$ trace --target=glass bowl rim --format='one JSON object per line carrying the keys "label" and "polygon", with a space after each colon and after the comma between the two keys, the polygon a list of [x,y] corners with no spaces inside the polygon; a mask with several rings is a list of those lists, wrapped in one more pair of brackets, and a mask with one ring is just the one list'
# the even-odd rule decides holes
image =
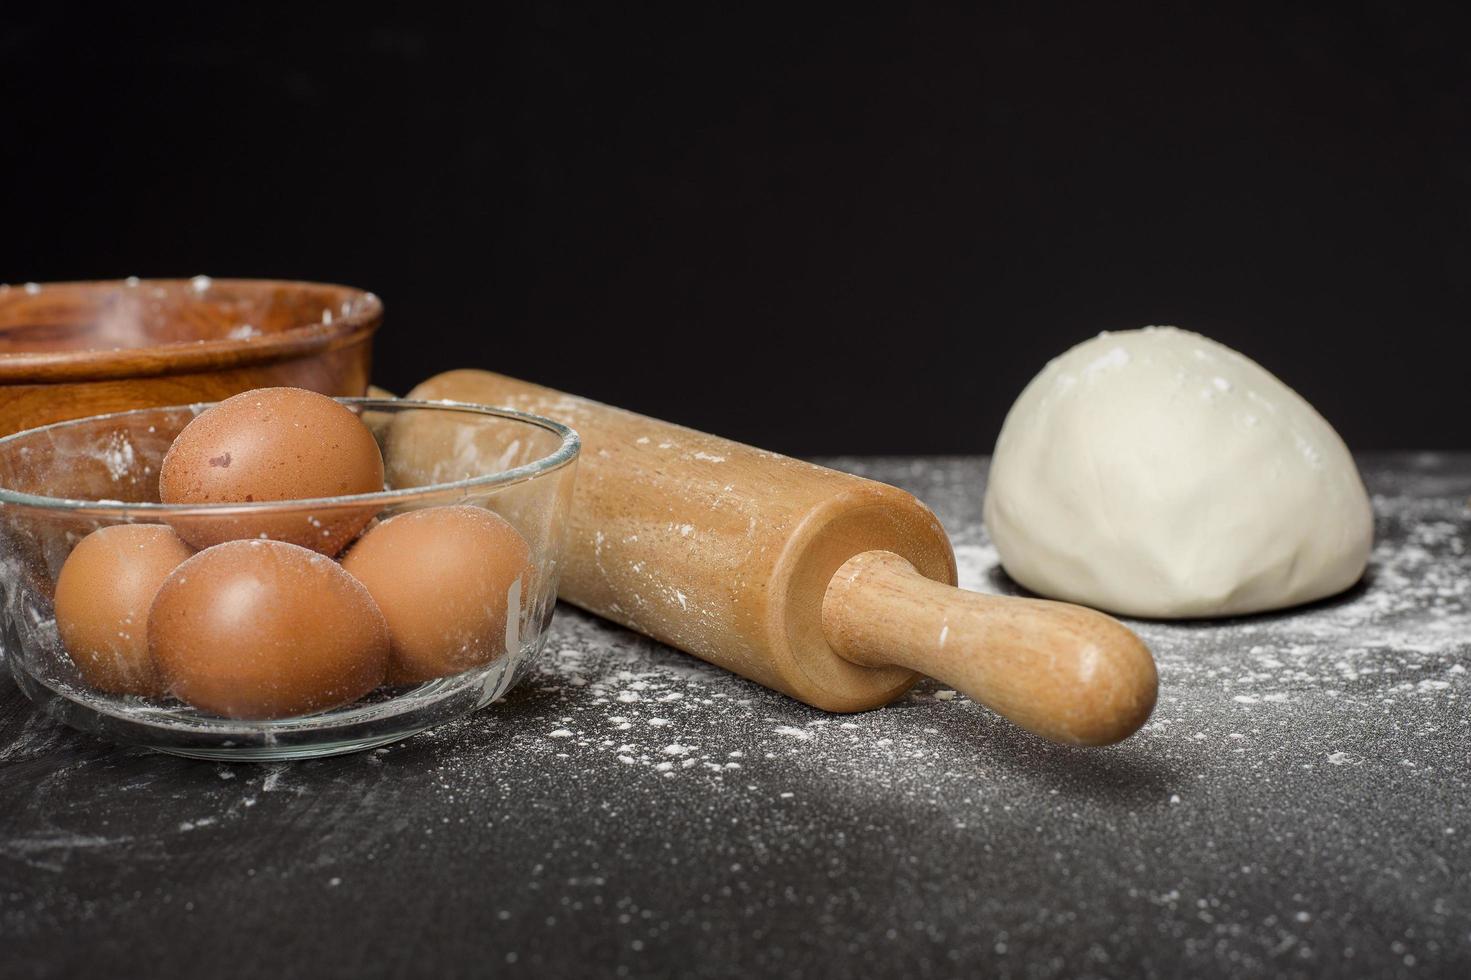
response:
{"label": "glass bowl rim", "polygon": [[[89,500],[24,493],[0,485],[0,504],[88,516],[125,518],[141,514],[172,517],[253,515],[374,504],[388,505],[458,491],[498,489],[526,482],[574,462],[580,452],[581,440],[575,429],[549,418],[508,408],[459,401],[361,397],[337,397],[338,403],[366,410],[387,408],[441,410],[508,419],[548,431],[560,437],[559,445],[549,453],[521,466],[444,483],[358,494],[288,500],[197,504],[176,504]],[[23,438],[88,423],[161,412],[202,409],[219,402],[203,402],[178,405],[149,407],[55,422],[0,437],[0,456],[14,450],[13,444]]]}

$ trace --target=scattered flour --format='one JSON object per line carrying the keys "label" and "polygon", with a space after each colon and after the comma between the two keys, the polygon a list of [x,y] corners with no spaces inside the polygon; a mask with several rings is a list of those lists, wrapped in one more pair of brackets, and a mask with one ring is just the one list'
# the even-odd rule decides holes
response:
{"label": "scattered flour", "polygon": [[[948,832],[977,854],[1028,841],[1066,883],[1083,840],[1107,839],[1118,852],[1088,870],[1096,901],[1136,902],[1161,924],[1194,942],[1217,941],[1263,965],[1279,945],[1297,963],[1322,966],[1319,924],[1362,907],[1305,877],[1286,888],[1263,854],[1287,860],[1311,846],[1314,861],[1387,840],[1369,816],[1402,811],[1382,800],[1358,800],[1352,780],[1369,774],[1413,801],[1451,800],[1467,786],[1466,696],[1471,687],[1471,520],[1461,482],[1443,488],[1370,482],[1380,526],[1369,582],[1346,596],[1303,609],[1234,620],[1184,623],[1132,622],[1156,653],[1161,675],[1160,704],[1141,734],[1115,749],[1088,751],[1049,746],[1019,731],[961,693],[925,679],[886,709],[847,716],[826,714],[565,606],[559,608],[546,653],[504,703],[396,746],[316,765],[366,786],[404,753],[399,779],[429,778],[432,790],[407,817],[428,842],[442,821],[499,823],[596,808],[598,826],[617,829],[633,814],[667,813],[665,833],[744,843],[746,850],[720,853],[736,879],[754,865],[808,859],[809,841],[824,840],[828,856],[845,853],[827,835],[831,811],[873,813],[872,841],[847,840],[842,846],[907,859],[887,820]],[[917,487],[951,529],[962,586],[993,594],[1015,592],[978,520],[979,467],[865,460],[840,465]],[[574,876],[543,882],[562,905],[631,916],[604,837],[578,853],[578,839],[555,835],[527,880],[541,881],[541,868],[576,866]],[[289,801],[262,794],[306,791],[313,769],[241,766],[228,812],[184,821],[192,831]],[[0,762],[40,758],[71,737],[38,713],[0,752]],[[8,854],[62,868],[69,855],[114,845],[110,838],[11,841]],[[1435,807],[1424,807],[1438,840],[1459,843],[1466,835]],[[1269,923],[1242,923],[1242,915],[1262,907],[1264,893],[1280,905]],[[529,798],[527,772],[557,776],[540,787],[552,796]],[[1395,937],[1403,956],[1424,955],[1424,937]],[[1204,854],[1214,863],[1208,879],[1179,870]],[[403,847],[402,827],[385,829],[382,847]],[[996,934],[994,945],[1017,947],[1023,936]],[[176,814],[163,825],[168,834],[186,831]]]}

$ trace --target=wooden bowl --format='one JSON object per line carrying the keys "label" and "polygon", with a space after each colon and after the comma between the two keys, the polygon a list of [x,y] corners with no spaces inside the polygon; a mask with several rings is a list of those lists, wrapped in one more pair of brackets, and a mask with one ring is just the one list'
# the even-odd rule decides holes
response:
{"label": "wooden bowl", "polygon": [[189,280],[137,280],[0,286],[0,435],[58,421],[126,410],[218,400],[255,387],[296,386],[335,396],[362,396],[369,383],[372,336],[382,321],[383,303],[371,293],[339,285],[267,280],[195,279]]}

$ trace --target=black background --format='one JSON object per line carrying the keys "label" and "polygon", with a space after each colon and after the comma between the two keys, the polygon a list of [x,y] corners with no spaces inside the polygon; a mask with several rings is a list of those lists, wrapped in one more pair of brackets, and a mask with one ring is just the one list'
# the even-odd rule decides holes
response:
{"label": "black background", "polygon": [[1134,8],[1005,4],[819,12],[798,3],[760,14],[736,6],[531,3],[515,8],[243,7],[7,6],[0,34],[5,169],[0,281],[196,274],[346,281],[381,293],[390,313],[378,346],[377,380],[397,391],[450,366],[487,366],[793,453],[988,451],[1010,401],[1047,358],[1100,330],[1170,322],[1200,330],[1252,355],[1310,398],[1356,448],[1466,447],[1471,166],[1465,21],[1449,4],[1187,5]]}

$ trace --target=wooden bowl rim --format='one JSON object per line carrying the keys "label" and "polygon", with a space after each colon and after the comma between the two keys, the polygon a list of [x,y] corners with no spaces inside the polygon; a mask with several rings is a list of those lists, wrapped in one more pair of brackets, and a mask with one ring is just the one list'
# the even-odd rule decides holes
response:
{"label": "wooden bowl rim", "polygon": [[[383,302],[372,292],[340,284],[293,280],[210,277],[211,284],[256,289],[305,288],[337,290],[353,303],[354,311],[330,323],[313,322],[250,338],[188,341],[134,348],[0,353],[0,384],[55,383],[148,377],[222,370],[295,359],[355,344],[371,335],[382,325]],[[42,290],[75,287],[116,287],[120,289],[189,285],[192,279],[89,280],[40,283]]]}

